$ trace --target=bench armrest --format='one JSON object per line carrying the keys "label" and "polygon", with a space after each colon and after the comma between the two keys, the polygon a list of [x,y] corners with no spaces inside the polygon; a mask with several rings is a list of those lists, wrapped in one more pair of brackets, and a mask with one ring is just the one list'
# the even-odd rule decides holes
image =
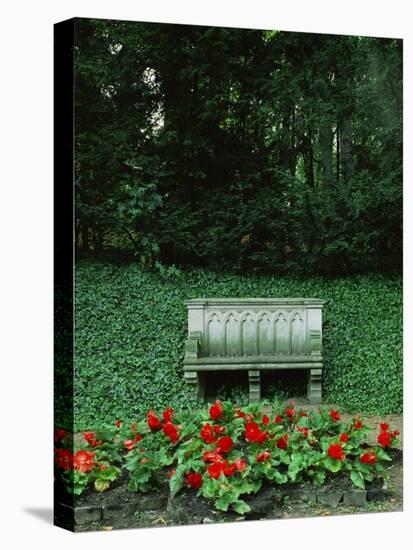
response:
{"label": "bench armrest", "polygon": [[321,335],[321,331],[319,330],[310,330],[310,345],[311,355],[321,355],[322,348]]}
{"label": "bench armrest", "polygon": [[185,359],[196,359],[200,356],[201,348],[201,332],[195,331],[190,333],[185,343]]}

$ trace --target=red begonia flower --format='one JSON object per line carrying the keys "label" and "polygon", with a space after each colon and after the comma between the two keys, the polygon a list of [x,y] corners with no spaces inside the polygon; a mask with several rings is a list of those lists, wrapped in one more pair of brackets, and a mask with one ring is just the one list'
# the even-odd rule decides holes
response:
{"label": "red begonia flower", "polygon": [[288,408],[288,406],[285,410],[285,412],[289,418],[290,422],[291,421],[295,414],[295,412],[294,408]]}
{"label": "red begonia flower", "polygon": [[389,425],[386,423],[380,423],[380,429],[385,432],[389,430]]}
{"label": "red begonia flower", "polygon": [[234,446],[234,442],[230,436],[223,436],[218,440],[217,444],[220,451],[224,453],[228,453],[232,448]]}
{"label": "red begonia flower", "polygon": [[189,473],[185,476],[187,484],[192,488],[197,489],[199,489],[202,485],[202,475],[199,473]]}
{"label": "red begonia flower", "polygon": [[80,450],[75,453],[74,458],[74,469],[83,472],[88,472],[93,469],[93,467],[97,464],[96,461],[92,460],[96,454],[93,452],[89,452],[82,450]]}
{"label": "red begonia flower", "polygon": [[354,423],[354,428],[357,429],[361,429],[362,427],[362,422],[358,420],[355,420]]}
{"label": "red begonia flower", "polygon": [[363,454],[360,458],[361,462],[365,464],[374,464],[376,460],[376,457],[374,451],[370,451]]}
{"label": "red begonia flower", "polygon": [[115,423],[115,424],[117,427],[118,428],[122,427],[121,426],[121,421],[119,420],[118,419]]}
{"label": "red begonia flower", "polygon": [[222,461],[224,457],[220,454],[218,450],[213,450],[211,451],[205,451],[203,455],[203,461],[205,462],[209,462],[213,463]]}
{"label": "red begonia flower", "polygon": [[236,468],[235,462],[231,464],[226,461],[225,461],[221,464],[223,464],[223,472],[225,476],[233,476]]}
{"label": "red begonia flower", "polygon": [[161,422],[160,420],[154,412],[150,410],[147,414],[147,419],[148,425],[151,430],[155,431],[161,428]]}
{"label": "red begonia flower", "polygon": [[309,429],[310,428],[306,427],[297,426],[297,431],[303,433],[304,438],[307,438],[308,436]]}
{"label": "red begonia flower", "polygon": [[210,407],[210,416],[212,420],[218,420],[222,418],[223,411],[222,404],[220,400],[216,400],[215,404]]}
{"label": "red begonia flower", "polygon": [[288,435],[286,434],[277,439],[276,444],[278,448],[283,449],[287,447],[288,443]]}
{"label": "red begonia flower", "polygon": [[257,462],[263,462],[270,459],[271,457],[270,452],[267,450],[264,451],[259,453],[258,453],[256,458]]}
{"label": "red begonia flower", "polygon": [[330,416],[333,421],[337,421],[340,420],[341,416],[339,412],[336,410],[330,410]]}
{"label": "red begonia flower", "polygon": [[234,462],[236,468],[239,472],[243,472],[246,468],[247,464],[245,460],[240,458],[241,459],[236,459]]}
{"label": "red begonia flower", "polygon": [[207,470],[210,477],[214,479],[219,479],[220,476],[223,470],[223,462],[214,462],[214,463],[209,466],[208,466]]}
{"label": "red begonia flower", "polygon": [[274,422],[276,423],[280,423],[283,422],[283,417],[278,415],[275,418]]}
{"label": "red begonia flower", "polygon": [[67,435],[67,434],[66,430],[62,429],[56,429],[54,433],[54,439],[55,443],[60,443],[62,439],[64,439]]}
{"label": "red begonia flower", "polygon": [[163,414],[163,418],[165,422],[172,422],[173,411],[171,407],[169,407],[161,414]]}
{"label": "red begonia flower", "polygon": [[342,433],[340,437],[340,442],[344,443],[348,443],[349,437],[347,433]]}
{"label": "red begonia flower", "polygon": [[178,441],[179,437],[179,435],[175,425],[170,422],[166,422],[162,425],[162,429],[165,435],[170,438],[172,443],[174,444]]}
{"label": "red begonia flower", "polygon": [[215,435],[219,435],[225,432],[225,426],[219,426],[217,425],[213,427],[213,428]]}
{"label": "red begonia flower", "polygon": [[83,435],[84,439],[89,442],[90,440],[94,440],[95,438],[95,433],[91,432],[84,432]]}
{"label": "red begonia flower", "polygon": [[335,443],[337,444],[332,444],[328,449],[328,455],[332,458],[339,460],[344,460],[345,458],[345,454],[342,447],[339,443]]}
{"label": "red begonia flower", "polygon": [[267,425],[270,421],[270,419],[267,415],[263,415],[262,418],[262,423],[263,425]]}
{"label": "red begonia flower", "polygon": [[385,447],[390,446],[392,441],[392,438],[390,433],[388,432],[382,431],[377,438],[378,443],[382,446]]}
{"label": "red begonia flower", "polygon": [[252,421],[248,422],[245,426],[245,430],[244,434],[246,439],[251,442],[252,442],[256,441],[257,437],[260,432],[260,430],[258,424]]}
{"label": "red begonia flower", "polygon": [[206,423],[201,430],[200,434],[202,439],[206,442],[205,443],[209,444],[213,443],[217,441],[217,438],[214,430],[212,426],[208,423]]}
{"label": "red begonia flower", "polygon": [[69,449],[55,449],[56,457],[55,456],[55,461],[58,467],[66,471],[72,470],[73,468],[73,454],[71,450]]}
{"label": "red begonia flower", "polygon": [[131,451],[134,447],[134,442],[131,440],[125,440],[124,443],[124,447],[129,451]]}

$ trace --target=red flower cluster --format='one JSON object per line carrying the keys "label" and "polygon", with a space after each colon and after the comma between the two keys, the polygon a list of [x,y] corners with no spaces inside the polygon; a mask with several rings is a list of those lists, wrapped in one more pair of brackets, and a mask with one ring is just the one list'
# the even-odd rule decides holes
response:
{"label": "red flower cluster", "polygon": [[218,479],[222,472],[226,476],[232,476],[236,468],[237,468],[235,463],[230,464],[227,460],[214,462],[207,469],[208,473],[211,478]]}
{"label": "red flower cluster", "polygon": [[258,453],[256,458],[257,462],[263,462],[270,459],[271,457],[270,453],[267,448],[265,451]]}
{"label": "red flower cluster", "polygon": [[390,446],[392,442],[392,435],[388,432],[383,431],[378,435],[377,440],[380,445],[384,447]]}
{"label": "red flower cluster", "polygon": [[171,407],[169,407],[161,414],[163,414],[163,418],[165,422],[172,422],[173,411]]}
{"label": "red flower cluster", "polygon": [[345,454],[342,447],[339,443],[335,443],[337,444],[332,444],[328,449],[328,453],[329,457],[339,460],[344,460],[345,458]]}
{"label": "red flower cluster", "polygon": [[360,459],[362,463],[366,464],[370,464],[372,465],[375,463],[376,459],[376,457],[374,451],[368,451],[361,455]]}
{"label": "red flower cluster", "polygon": [[342,433],[340,437],[340,442],[344,443],[348,443],[349,437],[347,433]]}
{"label": "red flower cluster", "polygon": [[386,423],[382,423],[380,424],[381,432],[377,438],[378,443],[382,446],[385,447],[391,446],[393,439],[397,437],[400,433],[399,429],[392,432],[389,431],[389,425]]}
{"label": "red flower cluster", "polygon": [[263,415],[261,421],[263,425],[267,425],[270,421],[270,419],[267,415]]}
{"label": "red flower cluster", "polygon": [[124,443],[124,447],[129,451],[131,451],[134,447],[135,445],[133,441],[131,440],[125,440]]}
{"label": "red flower cluster", "polygon": [[201,430],[200,434],[202,439],[206,442],[205,443],[209,444],[213,443],[217,441],[217,436],[225,431],[225,427],[223,426],[212,426],[208,423],[206,423]]}
{"label": "red flower cluster", "polygon": [[216,421],[217,420],[221,419],[223,414],[222,402],[220,400],[216,400],[215,404],[211,406],[209,411],[211,419]]}
{"label": "red flower cluster", "polygon": [[67,432],[63,429],[56,429],[54,433],[54,439],[55,443],[59,444],[62,440],[63,439],[67,437]]}
{"label": "red flower cluster", "polygon": [[284,419],[280,416],[278,414],[275,418],[274,422],[277,423],[282,423]]}
{"label": "red flower cluster", "polygon": [[83,472],[88,472],[93,469],[93,467],[98,464],[96,461],[92,460],[96,454],[93,452],[89,452],[82,450],[80,450],[75,453],[73,463],[74,469]]}
{"label": "red flower cluster", "polygon": [[297,426],[297,431],[303,433],[304,438],[307,438],[308,436],[309,429],[310,428],[306,427]]}
{"label": "red flower cluster", "polygon": [[359,429],[361,429],[363,425],[361,421],[355,419],[353,424],[354,428],[358,430]]}
{"label": "red flower cluster", "polygon": [[84,432],[83,435],[84,438],[90,446],[95,447],[100,445],[104,442],[100,441],[97,441],[95,437],[95,433],[91,432]]}
{"label": "red flower cluster", "polygon": [[250,421],[245,426],[245,431],[244,433],[245,439],[251,443],[257,442],[257,443],[261,444],[268,439],[269,435],[269,431],[262,432],[256,422]]}
{"label": "red flower cluster", "polygon": [[231,437],[229,436],[224,436],[219,439],[217,443],[218,445],[218,449],[220,452],[227,453],[231,450],[234,445],[234,443]]}
{"label": "red flower cluster", "polygon": [[147,414],[147,420],[149,428],[153,431],[159,430],[161,427],[161,422],[157,415],[153,412],[155,411],[150,410]]}
{"label": "red flower cluster", "polygon": [[294,406],[294,402],[290,402],[290,407],[286,407],[285,410],[285,414],[286,412],[289,421],[292,422],[294,418],[295,412]]}
{"label": "red flower cluster", "polygon": [[202,475],[199,473],[187,473],[185,477],[187,483],[191,488],[198,489],[202,486]]}
{"label": "red flower cluster", "polygon": [[239,459],[241,458],[237,459],[234,462],[236,468],[239,472],[243,472],[246,469],[247,465],[246,461],[243,459]]}
{"label": "red flower cluster", "polygon": [[288,434],[286,434],[277,439],[276,443],[277,447],[281,449],[285,449],[287,447],[288,443]]}
{"label": "red flower cluster", "polygon": [[176,427],[172,422],[168,421],[169,422],[165,422],[162,426],[162,429],[165,435],[170,438],[172,444],[174,444],[178,441],[179,437],[179,435]]}
{"label": "red flower cluster", "polygon": [[71,450],[69,449],[60,449],[56,448],[55,451],[56,456],[55,457],[55,461],[58,467],[66,471],[72,470],[73,468],[73,454]]}
{"label": "red flower cluster", "polygon": [[340,413],[336,410],[330,410],[330,416],[331,418],[334,422],[340,420],[341,417]]}
{"label": "red flower cluster", "polygon": [[203,461],[205,462],[209,462],[213,463],[218,462],[224,460],[224,458],[217,449],[215,450],[209,451],[205,451],[203,455]]}
{"label": "red flower cluster", "polygon": [[173,411],[169,406],[162,414],[164,421],[163,425],[158,416],[151,410],[148,411],[147,416],[147,421],[149,428],[153,431],[157,431],[162,428],[163,433],[170,438],[172,444],[175,444],[179,438],[179,434],[176,426],[172,422]]}
{"label": "red flower cluster", "polygon": [[82,450],[77,451],[74,455],[70,449],[55,449],[56,456],[55,461],[58,467],[66,471],[73,470],[77,470],[81,472],[89,472],[97,465],[97,461],[91,460],[95,457],[95,453]]}

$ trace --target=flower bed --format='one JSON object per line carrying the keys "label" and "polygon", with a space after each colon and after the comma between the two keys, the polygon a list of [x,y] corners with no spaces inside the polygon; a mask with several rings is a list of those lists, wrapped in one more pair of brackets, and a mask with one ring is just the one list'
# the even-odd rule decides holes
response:
{"label": "flower bed", "polygon": [[359,415],[348,422],[343,422],[337,410],[321,410],[311,413],[295,409],[293,402],[286,407],[275,406],[270,417],[262,412],[262,404],[251,404],[241,410],[228,402],[218,402],[199,412],[182,411],[175,414],[170,407],[160,415],[150,410],[145,419],[128,426],[118,419],[113,425],[72,437],[63,430],[56,430],[55,437],[56,486],[58,490],[58,500],[66,509],[68,517],[74,517],[78,526],[115,517],[123,517],[150,510],[169,510],[171,516],[184,521],[185,512],[180,515],[178,502],[192,500],[211,510],[236,516],[256,517],[266,500],[271,513],[287,498],[292,502],[296,498],[315,501],[335,507],[342,499],[349,505],[364,505],[367,490],[379,490],[387,476],[385,464],[391,462],[389,450],[397,441],[398,433],[384,423],[380,424],[374,446],[368,443],[367,435],[370,430]]}

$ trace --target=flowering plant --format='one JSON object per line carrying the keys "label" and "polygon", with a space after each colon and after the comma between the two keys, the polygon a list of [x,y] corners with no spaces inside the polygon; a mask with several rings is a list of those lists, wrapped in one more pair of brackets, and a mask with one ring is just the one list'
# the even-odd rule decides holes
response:
{"label": "flowering plant", "polygon": [[241,410],[228,402],[217,401],[208,407],[197,412],[183,411],[177,414],[169,407],[160,414],[151,410],[142,421],[129,425],[120,420],[104,430],[83,433],[79,444],[74,445],[64,430],[56,430],[56,466],[69,492],[80,494],[89,484],[93,484],[96,491],[106,491],[124,468],[129,474],[129,490],[145,492],[168,482],[172,497],[180,490],[196,491],[198,496],[213,500],[216,508],[225,511],[230,508],[241,514],[248,512],[249,507],[242,497],[258,491],[264,482],[276,485],[308,481],[321,486],[329,477],[339,474],[349,475],[354,485],[361,488],[377,477],[386,478],[385,462],[392,460],[386,450],[397,442],[398,432],[385,423],[380,423],[378,435],[369,438],[370,430],[359,415],[344,423],[338,410],[320,409],[311,413],[297,410],[294,403],[283,406],[276,404],[271,411],[263,409],[262,404],[251,404]]}

